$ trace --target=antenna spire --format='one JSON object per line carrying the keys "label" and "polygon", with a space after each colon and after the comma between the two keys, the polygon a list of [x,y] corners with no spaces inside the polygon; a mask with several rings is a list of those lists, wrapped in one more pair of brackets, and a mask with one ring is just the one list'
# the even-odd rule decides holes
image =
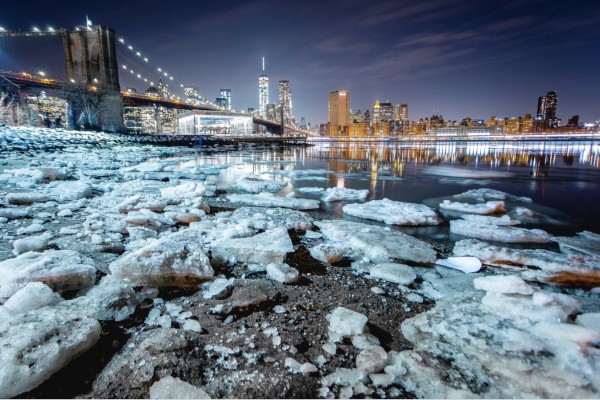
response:
{"label": "antenna spire", "polygon": [[265,58],[263,55],[262,60],[262,70],[264,73],[265,69]]}
{"label": "antenna spire", "polygon": [[92,22],[88,17],[88,15],[86,15],[86,27],[89,31],[90,30],[92,26]]}

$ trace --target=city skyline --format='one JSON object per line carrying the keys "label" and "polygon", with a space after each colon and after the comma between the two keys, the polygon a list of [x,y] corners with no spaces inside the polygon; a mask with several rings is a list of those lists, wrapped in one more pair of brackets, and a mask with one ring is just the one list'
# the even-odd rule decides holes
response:
{"label": "city skyline", "polygon": [[[375,101],[410,104],[412,120],[438,113],[449,119],[482,118],[492,115],[507,117],[536,113],[535,98],[549,91],[560,92],[561,102],[557,117],[565,120],[578,113],[583,121],[600,120],[600,108],[593,89],[600,84],[595,68],[600,57],[593,49],[600,32],[594,21],[600,7],[589,0],[566,6],[561,2],[531,0],[506,4],[466,1],[452,5],[439,1],[415,3],[382,1],[370,6],[359,1],[291,4],[282,9],[274,7],[271,0],[195,5],[175,2],[158,12],[153,6],[108,2],[101,5],[79,5],[58,1],[55,8],[61,12],[49,10],[42,15],[35,15],[12,4],[6,4],[0,25],[9,28],[27,30],[33,25],[71,27],[81,22],[86,14],[96,23],[114,27],[119,35],[149,52],[152,59],[163,63],[181,82],[198,87],[202,96],[211,99],[225,86],[235,92],[234,109],[259,108],[256,81],[261,72],[261,57],[270,60],[266,73],[272,81],[289,80],[294,87],[294,113],[296,118],[306,117],[310,123],[327,122],[327,93],[342,87],[352,94],[351,111],[370,108]],[[216,35],[212,30],[223,21],[229,21],[229,29]],[[272,86],[268,97],[277,98]],[[195,11],[199,6],[203,10],[200,17]],[[329,18],[339,12],[339,19]],[[138,83],[137,90],[146,90]],[[154,28],[146,29],[149,22]]]}

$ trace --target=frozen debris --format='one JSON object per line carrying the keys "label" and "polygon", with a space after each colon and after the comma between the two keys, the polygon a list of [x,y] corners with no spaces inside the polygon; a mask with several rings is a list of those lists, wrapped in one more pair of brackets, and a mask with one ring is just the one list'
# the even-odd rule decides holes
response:
{"label": "frozen debris", "polygon": [[589,342],[597,341],[600,337],[600,332],[578,325],[563,323],[555,323],[541,322],[533,326],[532,332],[537,336],[547,340],[553,341],[559,344],[569,341],[575,342],[583,348],[585,348]]}
{"label": "frozen debris", "polygon": [[12,316],[34,310],[39,308],[56,304],[63,300],[59,295],[55,293],[47,286],[40,282],[30,282],[13,294],[0,308],[0,316],[4,313]]}
{"label": "frozen debris", "polygon": [[387,365],[388,357],[387,352],[380,346],[376,345],[372,345],[362,350],[357,356],[356,359],[356,368],[364,371],[368,374],[371,373],[375,373],[380,371]]}
{"label": "frozen debris", "polygon": [[310,239],[319,239],[323,236],[322,235],[321,233],[309,230],[308,229],[305,233],[305,238]]}
{"label": "frozen debris", "polygon": [[201,198],[206,192],[207,188],[203,183],[194,181],[189,181],[176,186],[160,189],[160,193],[161,197],[175,200],[196,199]]}
{"label": "frozen debris", "polygon": [[0,208],[0,218],[5,218],[9,220],[24,218],[30,216],[31,209],[27,207],[15,207],[13,208]]}
{"label": "frozen debris", "polygon": [[295,251],[287,231],[285,228],[276,228],[254,236],[246,238],[223,239],[215,241],[212,245],[212,256],[214,261],[231,265],[236,263],[257,264],[283,263],[287,254]]}
{"label": "frozen debris", "polygon": [[385,294],[385,290],[377,286],[371,287],[371,292],[375,293],[373,294],[381,295]]}
{"label": "frozen debris", "polygon": [[539,229],[528,229],[509,226],[515,223],[506,216],[501,218],[477,216],[463,216],[464,219],[450,221],[450,232],[454,234],[485,240],[490,240],[511,243],[545,243],[550,240],[551,235],[544,231]]}
{"label": "frozen debris", "polygon": [[323,243],[308,249],[312,257],[324,263],[328,263],[329,264],[337,262],[343,259],[344,256],[349,253],[350,250],[348,246],[340,243]]}
{"label": "frozen debris", "polygon": [[124,234],[128,234],[127,228],[128,228],[121,214],[115,212],[111,213],[91,213],[82,224],[87,232],[110,232]]}
{"label": "frozen debris", "polygon": [[342,208],[344,213],[352,216],[379,221],[389,224],[402,225],[438,225],[442,220],[430,207],[420,204],[409,203],[394,201],[385,198],[381,200],[375,200],[362,204],[355,203],[346,205]]}
{"label": "frozen debris", "polygon": [[472,204],[456,202],[452,202],[448,200],[445,200],[438,206],[442,209],[461,212],[468,213],[484,215],[488,215],[500,213],[505,212],[506,210],[504,201],[489,201],[485,203]]}
{"label": "frozen debris", "polygon": [[280,305],[276,305],[278,306],[273,307],[273,312],[275,312],[277,314],[283,314],[287,312],[286,308]]}
{"label": "frozen debris", "polygon": [[335,355],[337,350],[337,346],[333,343],[325,343],[322,347],[322,348],[326,353],[331,355]]}
{"label": "frozen debris", "polygon": [[164,216],[169,219],[178,223],[188,225],[194,222],[198,222],[205,214],[203,211],[199,210],[195,212],[174,212],[168,211],[164,213]]}
{"label": "frozen debris", "polygon": [[42,253],[28,252],[11,259],[0,262],[0,298],[9,297],[29,282],[43,282],[55,291],[59,292],[84,289],[94,285],[96,269],[93,267],[94,263],[91,259],[81,256],[78,252],[70,250],[48,250]]}
{"label": "frozen debris", "polygon": [[223,278],[216,278],[210,285],[203,295],[203,298],[207,300],[213,298],[219,299],[226,296],[230,294],[233,284],[235,280],[234,278],[227,279]]}
{"label": "frozen debris", "polygon": [[306,362],[302,364],[290,357],[286,357],[284,361],[284,366],[291,372],[297,374],[307,374],[319,371],[318,370],[315,365],[310,363]]}
{"label": "frozen debris", "polygon": [[81,354],[93,346],[101,336],[101,327],[87,304],[81,299],[61,302],[57,305],[45,307],[15,316],[6,321],[0,321],[0,347],[2,351],[2,363],[0,363],[0,397],[5,398],[13,397],[30,390],[36,387]]}
{"label": "frozen debris", "polygon": [[298,280],[299,272],[297,269],[291,267],[287,264],[283,263],[272,263],[267,265],[266,270],[268,276],[272,279],[279,282],[284,283],[293,283]]}
{"label": "frozen debris", "polygon": [[509,200],[514,201],[531,203],[533,199],[526,197],[518,197],[498,190],[486,188],[482,188],[480,189],[475,189],[469,190],[463,193],[453,196],[455,198],[468,198],[473,199],[479,202],[482,202],[490,200]]}
{"label": "frozen debris", "polygon": [[417,277],[412,268],[404,264],[388,263],[382,263],[376,265],[371,268],[369,278],[382,279],[386,281],[404,285],[411,285]]}
{"label": "frozen debris", "polygon": [[133,211],[127,214],[127,215],[124,219],[125,222],[132,225],[143,227],[155,230],[160,231],[167,227],[171,226],[176,223],[171,219],[162,214],[159,214],[147,209],[143,209],[138,211]]}
{"label": "frozen debris", "polygon": [[588,231],[579,232],[576,237],[556,237],[551,240],[558,242],[561,252],[570,255],[579,255],[600,257],[600,234],[593,233]]}
{"label": "frozen debris", "polygon": [[446,259],[438,259],[435,263],[446,267],[454,269],[459,270],[466,273],[473,273],[477,272],[481,269],[482,265],[481,261],[475,257],[462,256],[464,257],[449,257]]}
{"label": "frozen debris", "polygon": [[233,194],[227,195],[227,199],[234,205],[239,206],[273,207],[290,208],[300,210],[305,210],[318,209],[320,206],[319,201],[314,200],[288,197],[282,197],[276,196],[270,193],[262,193],[258,194]]}
{"label": "frozen debris", "polygon": [[[206,367],[206,357],[203,350],[203,344],[198,333],[188,330],[166,328],[155,328],[132,336],[119,353],[114,356],[94,381],[89,397],[96,398],[121,398],[125,397],[138,398],[150,398],[150,388],[158,377],[167,375],[172,371],[203,371]],[[201,385],[201,379],[187,380],[189,384]],[[184,394],[176,393],[178,397]]]}
{"label": "frozen debris", "polygon": [[210,279],[214,273],[208,258],[202,249],[202,232],[192,229],[186,229],[181,231],[165,236],[141,248],[123,256],[112,262],[109,267],[112,273],[121,279],[125,279],[137,284],[146,284],[164,286],[189,286]]}
{"label": "frozen debris", "polygon": [[321,200],[325,202],[346,201],[365,201],[370,191],[366,189],[364,190],[341,188],[336,187],[326,189],[321,199]]}
{"label": "frozen debris", "polygon": [[513,275],[500,275],[496,276],[488,276],[475,278],[473,282],[476,289],[484,290],[487,292],[510,294],[517,294],[530,295],[534,292],[533,288],[520,278]]}
{"label": "frozen debris", "polygon": [[96,308],[99,320],[107,320],[122,321],[135,312],[136,307],[147,298],[154,299],[158,294],[157,289],[150,289],[146,288],[139,291],[135,290],[132,284],[109,274],[101,279],[99,284],[91,289],[86,296]]}
{"label": "frozen debris", "polygon": [[74,215],[73,211],[72,211],[69,209],[64,209],[60,211],[55,214],[59,217],[70,217]]}
{"label": "frozen debris", "polygon": [[559,304],[542,305],[534,303],[531,298],[512,296],[490,291],[482,298],[482,303],[488,311],[509,319],[531,322],[563,322],[567,320],[570,309],[566,308]]}
{"label": "frozen debris", "polygon": [[78,181],[67,181],[63,182],[53,182],[47,185],[51,192],[55,200],[60,203],[64,203],[86,198],[92,195],[93,189],[89,183]]}
{"label": "frozen debris", "polygon": [[595,331],[600,334],[600,313],[585,313],[577,316],[576,323],[579,325]]}
{"label": "frozen debris", "polygon": [[365,326],[369,319],[365,315],[343,307],[338,307],[325,317],[329,322],[329,336],[331,341],[336,342],[345,337],[349,337],[363,333]]}
{"label": "frozen debris", "polygon": [[[434,308],[403,322],[401,327],[404,337],[414,345],[411,350],[390,354],[390,361],[384,372],[394,375],[394,381],[421,398],[476,397],[494,398],[553,397],[583,398],[597,396],[600,381],[597,375],[597,365],[600,360],[597,352],[585,352],[581,346],[565,336],[574,333],[579,342],[583,343],[592,338],[588,332],[571,332],[572,324],[557,324],[556,315],[545,311],[546,307],[534,306],[529,296],[493,294],[493,298],[509,302],[503,307],[498,307],[492,312],[479,304],[479,296],[474,292],[467,290],[462,293],[439,300]],[[528,318],[521,317],[524,310]],[[540,313],[547,314],[542,319]],[[518,305],[516,310],[510,306]]]}
{"label": "frozen debris", "polygon": [[182,325],[182,329],[200,333],[202,330],[200,323],[197,321],[192,319],[188,319],[184,321]]}
{"label": "frozen debris", "polygon": [[210,399],[211,397],[202,389],[186,382],[178,378],[174,378],[170,376],[166,376],[155,382],[150,388],[150,399]]}
{"label": "frozen debris", "polygon": [[355,254],[361,257],[366,257],[373,262],[384,262],[392,260],[401,260],[419,262],[435,262],[436,254],[432,246],[411,236],[387,228],[360,223],[338,220],[329,220],[314,223],[320,228],[322,234],[328,241],[340,243],[349,246]]}
{"label": "frozen debris", "polygon": [[254,229],[261,230],[273,229],[277,227],[283,227],[286,229],[293,229],[303,231],[313,228],[313,219],[308,213],[286,208],[271,208],[267,209],[259,207],[242,207],[235,210],[228,219],[238,224],[243,224]]}
{"label": "frozen debris", "polygon": [[356,349],[360,350],[364,350],[370,347],[375,346],[380,346],[380,341],[374,335],[367,333],[362,333],[357,335],[352,336],[351,340],[352,344]]}
{"label": "frozen debris", "polygon": [[42,251],[46,249],[51,238],[52,240],[52,235],[48,233],[44,233],[44,234],[36,236],[31,236],[24,238],[15,240],[13,243],[13,253],[17,255],[28,252],[37,252]]}
{"label": "frozen debris", "polygon": [[541,249],[512,249],[493,245],[488,243],[473,239],[469,239],[456,242],[453,253],[458,256],[473,256],[479,259],[485,264],[499,266],[513,266],[515,265],[536,267],[547,273],[555,273],[563,271],[567,271],[579,273],[585,273],[592,269],[600,269],[600,260],[590,257],[571,256]]}
{"label": "frozen debris", "polygon": [[138,194],[128,197],[116,206],[117,211],[121,213],[126,214],[132,211],[138,211],[142,209],[147,209],[156,212],[162,212],[167,205],[163,200],[148,196],[143,196]]}
{"label": "frozen debris", "polygon": [[282,181],[275,180],[249,176],[243,176],[238,178],[236,182],[238,188],[244,191],[252,193],[271,192],[277,192],[287,185],[287,183]]}
{"label": "frozen debris", "polygon": [[392,384],[394,380],[394,376],[390,374],[384,373],[379,373],[377,374],[370,374],[369,377],[374,386],[379,387],[386,387]]}

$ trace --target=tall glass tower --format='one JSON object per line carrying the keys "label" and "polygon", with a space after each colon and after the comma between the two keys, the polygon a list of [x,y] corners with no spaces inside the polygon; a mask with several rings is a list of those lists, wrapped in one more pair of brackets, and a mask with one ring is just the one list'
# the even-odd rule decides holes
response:
{"label": "tall glass tower", "polygon": [[280,80],[278,85],[279,103],[283,110],[285,122],[286,125],[290,125],[293,119],[292,108],[292,97],[289,82],[288,80]]}
{"label": "tall glass tower", "polygon": [[269,104],[269,82],[268,75],[264,74],[265,68],[265,61],[263,56],[262,62],[262,66],[263,74],[259,78],[259,113],[261,117],[266,118],[267,112],[267,104]]}

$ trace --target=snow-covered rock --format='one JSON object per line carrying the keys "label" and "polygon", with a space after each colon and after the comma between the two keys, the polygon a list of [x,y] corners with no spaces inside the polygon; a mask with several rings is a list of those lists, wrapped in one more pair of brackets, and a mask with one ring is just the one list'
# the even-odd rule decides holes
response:
{"label": "snow-covered rock", "polygon": [[214,273],[208,258],[202,249],[202,232],[192,229],[186,229],[181,231],[165,236],[139,249],[124,255],[111,263],[109,267],[112,273],[119,278],[131,281],[136,284],[147,284],[163,286],[186,286],[210,279]]}
{"label": "snow-covered rock", "polygon": [[43,282],[55,291],[59,292],[84,289],[94,285],[96,269],[93,260],[82,256],[78,252],[70,250],[48,250],[42,253],[28,252],[11,259],[0,262],[0,298],[9,297],[29,282]]}
{"label": "snow-covered rock", "polygon": [[437,225],[442,221],[434,210],[427,206],[421,204],[409,203],[394,201],[385,198],[381,200],[375,200],[362,204],[355,203],[347,205],[343,207],[343,213],[351,216],[379,221],[389,224],[402,225]]}
{"label": "snow-covered rock", "polygon": [[178,378],[174,378],[170,376],[165,376],[150,386],[150,399],[209,399],[211,398],[203,389],[188,383]]}
{"label": "snow-covered rock", "polygon": [[417,276],[411,267],[403,264],[389,263],[383,263],[373,266],[370,270],[370,278],[381,279],[386,281],[404,285],[408,285],[414,282]]}
{"label": "snow-covered rock", "polygon": [[249,264],[258,264],[283,263],[287,254],[294,251],[293,245],[285,228],[276,228],[254,236],[246,238],[223,239],[215,241],[212,245],[212,253],[213,261],[215,261],[232,265],[239,262]]}
{"label": "snow-covered rock", "polygon": [[0,397],[9,398],[30,390],[36,387],[75,358],[93,346],[101,336],[101,326],[90,311],[91,307],[80,299],[65,301],[53,306],[45,307],[12,317],[7,321],[0,321],[0,345],[2,361],[0,365]]}
{"label": "snow-covered rock", "polygon": [[305,210],[318,209],[320,206],[319,202],[315,200],[287,197],[282,197],[276,196],[270,193],[261,193],[259,194],[233,194],[227,195],[227,199],[234,205],[241,206],[272,207],[277,207],[290,208],[300,210]]}
{"label": "snow-covered rock", "polygon": [[288,265],[284,263],[272,263],[267,265],[266,270],[268,276],[272,279],[282,283],[292,283],[298,281],[299,272],[297,269],[293,268]]}
{"label": "snow-covered rock", "polygon": [[321,198],[321,200],[325,202],[346,201],[354,201],[352,200],[362,201],[366,200],[370,190],[360,190],[356,189],[340,188],[335,187],[326,189],[325,192]]}
{"label": "snow-covered rock", "polygon": [[429,244],[397,231],[382,227],[341,220],[323,220],[315,223],[320,229],[324,237],[329,241],[340,243],[349,247],[356,256],[366,257],[372,261],[379,262],[384,262],[392,260],[402,260],[420,262],[434,262],[436,258],[436,252]]}
{"label": "snow-covered rock", "polygon": [[504,201],[489,201],[485,203],[470,204],[466,203],[456,202],[452,202],[448,200],[445,200],[438,206],[442,209],[461,212],[468,213],[486,215],[494,214],[504,212],[506,211],[505,205]]}

